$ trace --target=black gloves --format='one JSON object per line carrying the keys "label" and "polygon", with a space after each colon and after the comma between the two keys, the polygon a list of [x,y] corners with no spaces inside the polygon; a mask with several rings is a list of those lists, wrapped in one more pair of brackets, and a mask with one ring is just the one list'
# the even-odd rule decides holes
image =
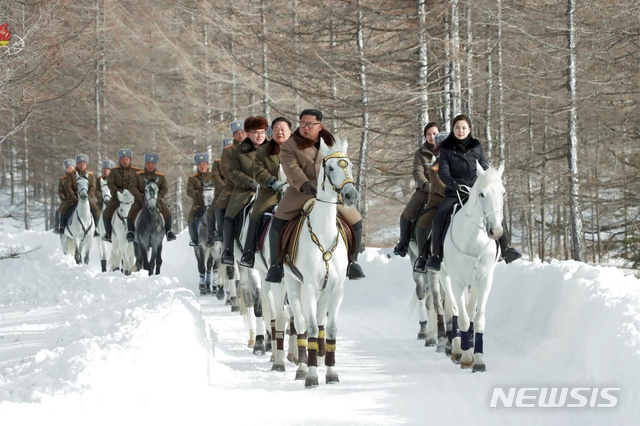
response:
{"label": "black gloves", "polygon": [[306,181],[301,187],[301,192],[307,195],[314,196],[315,198],[317,191],[317,189],[315,185],[313,185],[310,181]]}
{"label": "black gloves", "polygon": [[458,192],[460,190],[460,186],[456,181],[452,181],[449,185],[450,189],[456,192]]}

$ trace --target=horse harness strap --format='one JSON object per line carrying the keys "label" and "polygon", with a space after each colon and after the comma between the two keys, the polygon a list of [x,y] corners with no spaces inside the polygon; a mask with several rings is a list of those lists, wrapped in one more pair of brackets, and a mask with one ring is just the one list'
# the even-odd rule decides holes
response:
{"label": "horse harness strap", "polygon": [[323,259],[325,263],[326,271],[324,278],[323,285],[321,290],[325,290],[328,281],[329,271],[329,261],[331,260],[333,252],[335,251],[338,246],[341,235],[346,245],[347,243],[348,245],[346,236],[338,219],[336,217],[336,226],[339,232],[338,232],[336,237],[336,241],[333,247],[329,250],[325,250],[318,240],[317,235],[313,231],[309,219],[309,215],[307,215],[306,219],[308,230],[310,234],[312,240],[323,254]]}
{"label": "horse harness strap", "polygon": [[[327,160],[336,158],[341,160],[338,161],[338,166],[342,168],[346,178],[338,187],[331,181],[331,179],[325,171],[323,180],[322,185],[322,189],[325,190],[325,183],[328,179],[333,189],[338,195],[339,203],[335,204],[343,204],[344,202],[341,193],[341,191],[345,185],[351,183],[355,185],[355,182],[350,176],[347,169],[349,162],[345,159],[349,159],[344,153],[337,151],[323,158],[323,168],[326,168],[326,164]],[[327,203],[327,201],[319,200],[319,201]]]}
{"label": "horse harness strap", "polygon": [[[82,240],[84,240],[91,229],[91,225],[93,224],[93,217],[91,217],[91,223],[89,227],[87,228],[86,229],[78,213],[77,209],[76,208],[75,213],[76,217],[78,220],[80,224],[83,231],[83,235]],[[74,236],[68,224],[67,223],[67,228],[72,237],[74,237]]]}

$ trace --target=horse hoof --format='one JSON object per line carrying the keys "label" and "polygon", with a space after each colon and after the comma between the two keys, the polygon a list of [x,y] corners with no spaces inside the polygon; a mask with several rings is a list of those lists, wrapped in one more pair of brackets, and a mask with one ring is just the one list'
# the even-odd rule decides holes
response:
{"label": "horse hoof", "polygon": [[294,355],[289,353],[288,355],[287,353],[287,360],[297,365],[298,363],[298,359]]}
{"label": "horse hoof", "polygon": [[270,358],[270,362],[272,363],[275,362],[275,354],[272,354]]}
{"label": "horse hoof", "polygon": [[445,350],[444,351],[446,356],[448,356],[448,357],[452,355],[452,351],[451,347],[445,347]]}
{"label": "horse hoof", "polygon": [[271,371],[285,372],[285,366],[283,365],[278,364],[274,364],[271,369]]}
{"label": "horse hoof", "polygon": [[129,276],[131,273],[131,271],[125,270],[124,272],[125,276]]}
{"label": "horse hoof", "polygon": [[317,387],[319,384],[317,375],[316,377],[306,377],[305,380],[305,388],[308,388]]}
{"label": "horse hoof", "polygon": [[474,363],[472,370],[473,373],[480,372],[485,372],[486,370],[486,365],[482,364],[479,365],[475,364]]}
{"label": "horse hoof", "polygon": [[427,336],[426,333],[418,333],[417,338],[417,340],[425,340]]}
{"label": "horse hoof", "polygon": [[471,369],[473,366],[473,361],[469,361],[471,362],[459,362],[461,370],[462,369]]}
{"label": "horse hoof", "polygon": [[328,374],[325,376],[326,382],[326,384],[330,384],[339,383],[338,373],[333,373],[332,374]]}
{"label": "horse hoof", "polygon": [[446,350],[444,346],[438,345],[436,348],[436,353],[442,353],[446,351],[444,350]]}
{"label": "horse hoof", "polygon": [[216,292],[216,298],[219,300],[223,300],[225,295],[224,288],[220,287],[219,286]]}
{"label": "horse hoof", "polygon": [[259,356],[265,355],[266,352],[265,351],[264,344],[259,342],[253,346],[253,354]]}
{"label": "horse hoof", "polygon": [[452,353],[451,356],[451,361],[455,364],[459,364],[462,354],[456,354]]}
{"label": "horse hoof", "polygon": [[231,308],[231,312],[238,312],[240,311],[240,307],[238,306],[232,306]]}
{"label": "horse hoof", "polygon": [[[307,371],[303,371],[297,370],[296,373],[295,380],[305,380],[307,375]],[[316,379],[316,386],[317,384],[317,377]]]}
{"label": "horse hoof", "polygon": [[434,339],[427,339],[425,342],[425,346],[428,347],[432,347],[436,345],[436,340]]}

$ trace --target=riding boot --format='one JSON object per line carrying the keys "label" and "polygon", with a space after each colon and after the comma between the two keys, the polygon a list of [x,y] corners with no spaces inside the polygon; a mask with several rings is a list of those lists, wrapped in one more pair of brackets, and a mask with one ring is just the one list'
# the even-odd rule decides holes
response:
{"label": "riding boot", "polygon": [[274,283],[280,283],[284,274],[282,262],[279,261],[277,254],[277,246],[279,235],[288,221],[274,217],[271,226],[269,233],[270,266],[266,277],[266,281]]}
{"label": "riding boot", "polygon": [[194,222],[190,223],[188,223],[188,231],[190,236],[190,240],[189,245],[195,247],[199,246],[197,223],[194,219]]}
{"label": "riding boot", "polygon": [[107,242],[111,242],[111,238],[112,228],[111,218],[103,217],[103,224],[105,232],[105,234],[102,238],[102,240]]}
{"label": "riding boot", "polygon": [[347,269],[347,277],[351,280],[355,280],[365,278],[365,276],[360,266],[357,262],[358,256],[360,252],[361,248],[362,240],[362,221],[360,221],[353,225],[356,236],[356,250],[353,256],[353,258]]}
{"label": "riding boot", "polygon": [[207,225],[207,229],[208,233],[206,242],[206,246],[211,247],[213,246],[215,236],[216,232],[216,219],[213,215],[211,217],[207,215],[206,217]]}
{"label": "riding boot", "polygon": [[100,236],[97,225],[99,220],[99,216],[96,215],[92,209],[92,214],[94,221],[94,232],[93,236],[96,237]]}
{"label": "riding boot", "polygon": [[216,230],[214,236],[214,241],[224,241],[224,220],[226,209],[221,209],[215,206],[215,220],[216,224],[215,228]]}
{"label": "riding boot", "polygon": [[441,225],[436,220],[432,220],[432,227],[431,248],[432,254],[427,261],[426,268],[433,271],[439,271],[442,258]]}
{"label": "riding boot", "polygon": [[165,231],[166,237],[168,242],[176,240],[176,236],[174,232],[172,230],[172,219],[171,215],[167,215],[165,222]]}
{"label": "riding boot", "polygon": [[61,229],[63,228],[62,227],[59,210],[58,212],[57,210],[55,213],[55,222],[53,232],[56,234],[62,234]]}
{"label": "riding boot", "polygon": [[127,225],[128,233],[127,231],[126,237],[127,241],[132,242],[134,241],[135,237],[134,232],[135,228],[134,225],[133,220],[128,217],[127,218]]}
{"label": "riding boot", "polygon": [[234,264],[233,243],[234,236],[235,232],[235,219],[231,218],[225,218],[223,226],[223,251],[221,261],[223,264],[232,265]]}
{"label": "riding boot", "polygon": [[395,247],[393,253],[398,256],[405,257],[407,253],[408,248],[411,236],[412,227],[412,223],[403,216],[401,214],[400,219],[400,239],[398,243]]}
{"label": "riding boot", "polygon": [[249,219],[249,223],[247,231],[246,238],[244,244],[244,251],[240,261],[240,265],[251,268],[253,268],[255,261],[256,235],[257,233],[258,223],[251,219]]}
{"label": "riding boot", "polygon": [[426,254],[427,242],[427,230],[422,228],[418,226],[416,232],[416,236],[418,252],[419,256],[416,260],[413,268],[414,272],[422,273],[426,273],[427,269],[426,268],[427,258]]}
{"label": "riding boot", "polygon": [[510,247],[507,241],[506,235],[504,233],[498,240],[500,246],[501,254],[502,258],[504,259],[506,264],[510,263],[521,258],[522,254],[512,247]]}

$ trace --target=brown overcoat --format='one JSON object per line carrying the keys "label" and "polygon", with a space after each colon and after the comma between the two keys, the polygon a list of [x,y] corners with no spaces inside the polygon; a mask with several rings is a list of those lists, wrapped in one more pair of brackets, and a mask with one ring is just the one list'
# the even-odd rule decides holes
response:
{"label": "brown overcoat", "polygon": [[253,165],[255,160],[256,148],[250,139],[246,138],[245,140],[233,148],[230,154],[228,178],[234,182],[235,186],[230,198],[225,215],[224,217],[235,218],[240,211],[248,204],[255,193],[254,189],[256,184],[253,178]]}
{"label": "brown overcoat", "polygon": [[[322,166],[322,157],[312,141],[307,140],[300,136],[297,129],[291,137],[281,145],[281,164],[289,186],[285,192],[278,206],[275,217],[284,220],[291,220],[300,214],[305,203],[312,197],[299,191],[305,182],[309,181],[317,187],[317,177]],[[338,204],[338,214],[353,225],[362,219],[356,208],[346,208]],[[320,138],[327,142],[321,133]],[[329,133],[323,128],[322,132]]]}
{"label": "brown overcoat", "polygon": [[136,174],[136,180],[130,184],[128,189],[135,198],[135,201],[129,212],[129,218],[133,219],[142,208],[144,204],[145,189],[147,181],[155,181],[159,191],[157,197],[158,203],[166,218],[170,215],[170,211],[163,198],[168,194],[168,184],[164,174],[157,171],[140,170]]}
{"label": "brown overcoat", "polygon": [[234,148],[238,143],[234,139],[234,145],[231,145],[223,149],[220,161],[220,170],[221,174],[224,178],[225,185],[222,189],[219,196],[216,197],[217,199],[215,206],[220,209],[226,209],[228,205],[230,197],[235,187],[235,183],[229,178],[229,162],[231,153]]}
{"label": "brown overcoat", "polygon": [[198,172],[191,175],[188,180],[187,189],[187,196],[193,200],[193,204],[188,217],[188,223],[194,223],[196,215],[200,209],[204,207],[203,190],[205,184],[209,182],[213,183],[213,173],[209,171],[202,173]]}
{"label": "brown overcoat", "polygon": [[253,167],[253,176],[255,180],[260,186],[256,199],[253,205],[253,210],[251,215],[251,219],[258,222],[262,214],[278,203],[278,193],[266,185],[273,180],[282,180],[280,176],[280,146],[272,140],[258,147],[255,157],[255,161]]}

